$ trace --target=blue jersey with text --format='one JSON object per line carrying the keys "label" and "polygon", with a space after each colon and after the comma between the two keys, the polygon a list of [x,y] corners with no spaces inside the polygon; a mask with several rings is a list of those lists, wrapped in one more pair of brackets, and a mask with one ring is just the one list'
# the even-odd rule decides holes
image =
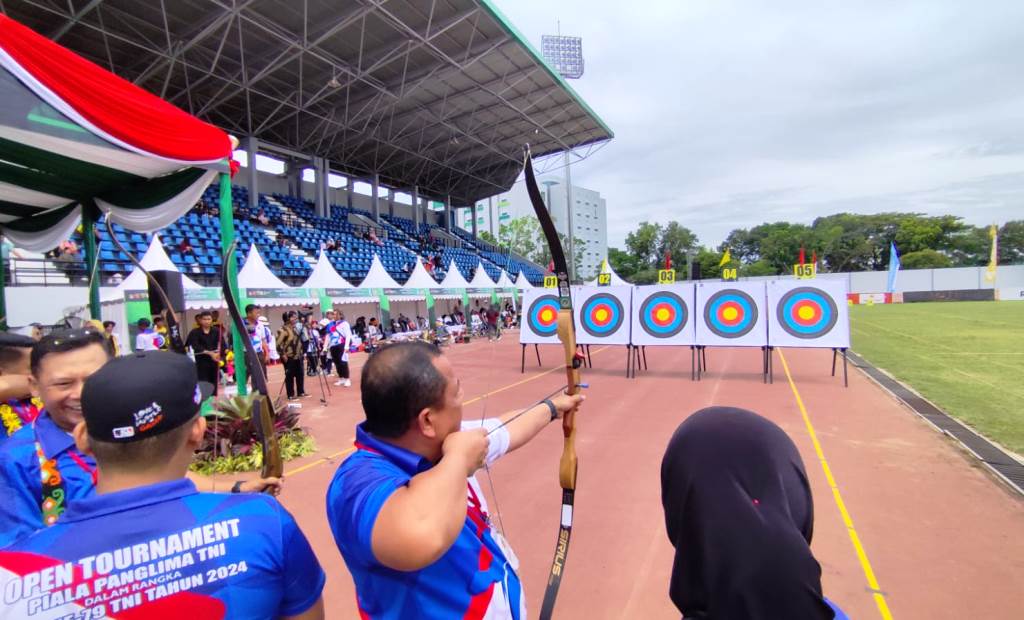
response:
{"label": "blue jersey with text", "polygon": [[64,619],[115,617],[120,620],[150,618],[183,618],[187,620],[255,620],[300,614],[315,604],[320,597],[326,578],[307,540],[289,513],[273,498],[265,495],[198,493],[192,481],[181,479],[94,496],[74,503],[55,526],[46,528],[0,551],[0,618]]}
{"label": "blue jersey with text", "polygon": [[327,500],[328,520],[337,545],[355,582],[359,611],[363,618],[393,620],[503,617],[518,620],[524,607],[520,581],[492,531],[486,515],[470,497],[464,526],[454,543],[442,557],[427,567],[413,571],[399,571],[382,565],[373,554],[371,542],[373,527],[382,506],[394,491],[410,482],[412,477],[429,469],[433,464],[418,455],[383,441],[364,431],[360,424],[355,435],[359,450],[340,465],[328,489]]}
{"label": "blue jersey with text", "polygon": [[[0,446],[0,541],[0,549],[44,526],[44,510],[50,517],[59,519],[66,507],[81,499],[94,495],[96,464],[92,457],[78,451],[70,434],[58,427],[45,409],[32,424],[22,427]],[[59,475],[63,486],[63,498],[51,503],[44,508],[42,495],[43,491],[42,481],[44,472],[37,449],[42,449],[47,476]]]}

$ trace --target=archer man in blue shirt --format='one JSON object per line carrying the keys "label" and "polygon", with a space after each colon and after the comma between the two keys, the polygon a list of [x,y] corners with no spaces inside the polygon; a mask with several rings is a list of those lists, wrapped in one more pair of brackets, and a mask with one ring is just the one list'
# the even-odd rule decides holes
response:
{"label": "archer man in blue shirt", "polygon": [[152,351],[110,361],[86,380],[80,397],[83,420],[72,431],[78,450],[95,458],[99,472],[95,494],[72,503],[54,525],[36,532],[0,552],[0,593],[4,617],[46,619],[118,617],[246,620],[280,618],[315,620],[325,617],[321,594],[326,578],[307,540],[290,514],[269,495],[199,493],[185,475],[195,449],[200,445],[207,424],[199,414],[201,397],[194,363],[188,357],[170,352]]}
{"label": "archer man in blue shirt", "polygon": [[525,598],[515,569],[519,563],[499,532],[492,528],[482,493],[472,476],[477,469],[529,441],[550,422],[575,409],[584,397],[561,395],[524,410],[473,423],[462,419],[462,389],[450,362],[436,347],[422,342],[392,344],[371,356],[362,370],[360,387],[366,421],[355,430],[357,451],[340,465],[327,492],[327,511],[332,533],[355,582],[360,617],[370,619],[431,619],[526,618]]}

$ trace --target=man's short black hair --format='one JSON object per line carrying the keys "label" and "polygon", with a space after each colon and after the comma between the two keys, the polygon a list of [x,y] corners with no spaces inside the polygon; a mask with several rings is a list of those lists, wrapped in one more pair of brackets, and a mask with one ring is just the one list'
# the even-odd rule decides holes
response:
{"label": "man's short black hair", "polygon": [[432,345],[424,342],[414,341],[393,344],[370,356],[361,372],[361,397],[366,419],[365,429],[377,436],[394,439],[404,434],[422,409],[436,405],[442,401],[448,382],[434,365],[434,359],[440,356],[440,351]]}
{"label": "man's short black hair", "polygon": [[137,322],[137,326],[143,329],[147,328],[151,325],[151,321],[149,319],[145,318],[140,318]]}
{"label": "man's short black hair", "polygon": [[164,321],[163,317],[157,316],[158,317],[154,317],[153,322],[154,324],[159,323],[163,323]]}
{"label": "man's short black hair", "polygon": [[212,318],[212,312],[208,310],[204,310],[199,312],[196,316],[197,319],[207,317]]}
{"label": "man's short black hair", "polygon": [[129,471],[136,471],[150,467],[160,467],[172,458],[184,442],[191,431],[192,423],[187,423],[164,433],[132,442],[124,443],[102,441],[90,436],[90,447],[98,463],[105,467],[114,467]]}
{"label": "man's short black hair", "polygon": [[253,304],[250,303],[245,306],[244,310],[245,314],[249,314],[252,311],[259,308],[257,305]]}
{"label": "man's short black hair", "polygon": [[35,346],[36,342],[33,338],[19,334],[8,332],[0,332],[0,368],[6,369],[11,365],[19,362],[26,351],[30,351]]}
{"label": "man's short black hair", "polygon": [[42,361],[48,354],[64,353],[84,348],[96,344],[100,345],[109,356],[109,351],[105,344],[105,339],[103,335],[94,329],[85,328],[83,329],[71,329],[54,331],[40,339],[33,347],[30,358],[30,365],[32,374],[38,377],[38,372]]}
{"label": "man's short black hair", "polygon": [[116,323],[113,321],[108,320],[103,322],[103,326],[106,328],[111,327],[115,327]]}

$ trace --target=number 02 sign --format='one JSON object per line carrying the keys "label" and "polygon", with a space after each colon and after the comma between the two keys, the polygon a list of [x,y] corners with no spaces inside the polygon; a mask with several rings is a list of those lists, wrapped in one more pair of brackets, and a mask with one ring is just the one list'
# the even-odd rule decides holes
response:
{"label": "number 02 sign", "polygon": [[812,279],[816,277],[816,264],[796,264],[794,267],[794,274],[797,279]]}

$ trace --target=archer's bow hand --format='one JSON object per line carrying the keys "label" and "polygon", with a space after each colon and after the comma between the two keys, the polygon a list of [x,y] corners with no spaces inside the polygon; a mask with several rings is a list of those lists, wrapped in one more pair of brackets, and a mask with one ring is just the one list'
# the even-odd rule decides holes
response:
{"label": "archer's bow hand", "polygon": [[580,404],[586,399],[585,395],[579,393],[571,395],[563,393],[550,399],[557,412],[557,419],[561,419],[566,414],[570,412],[576,412]]}

